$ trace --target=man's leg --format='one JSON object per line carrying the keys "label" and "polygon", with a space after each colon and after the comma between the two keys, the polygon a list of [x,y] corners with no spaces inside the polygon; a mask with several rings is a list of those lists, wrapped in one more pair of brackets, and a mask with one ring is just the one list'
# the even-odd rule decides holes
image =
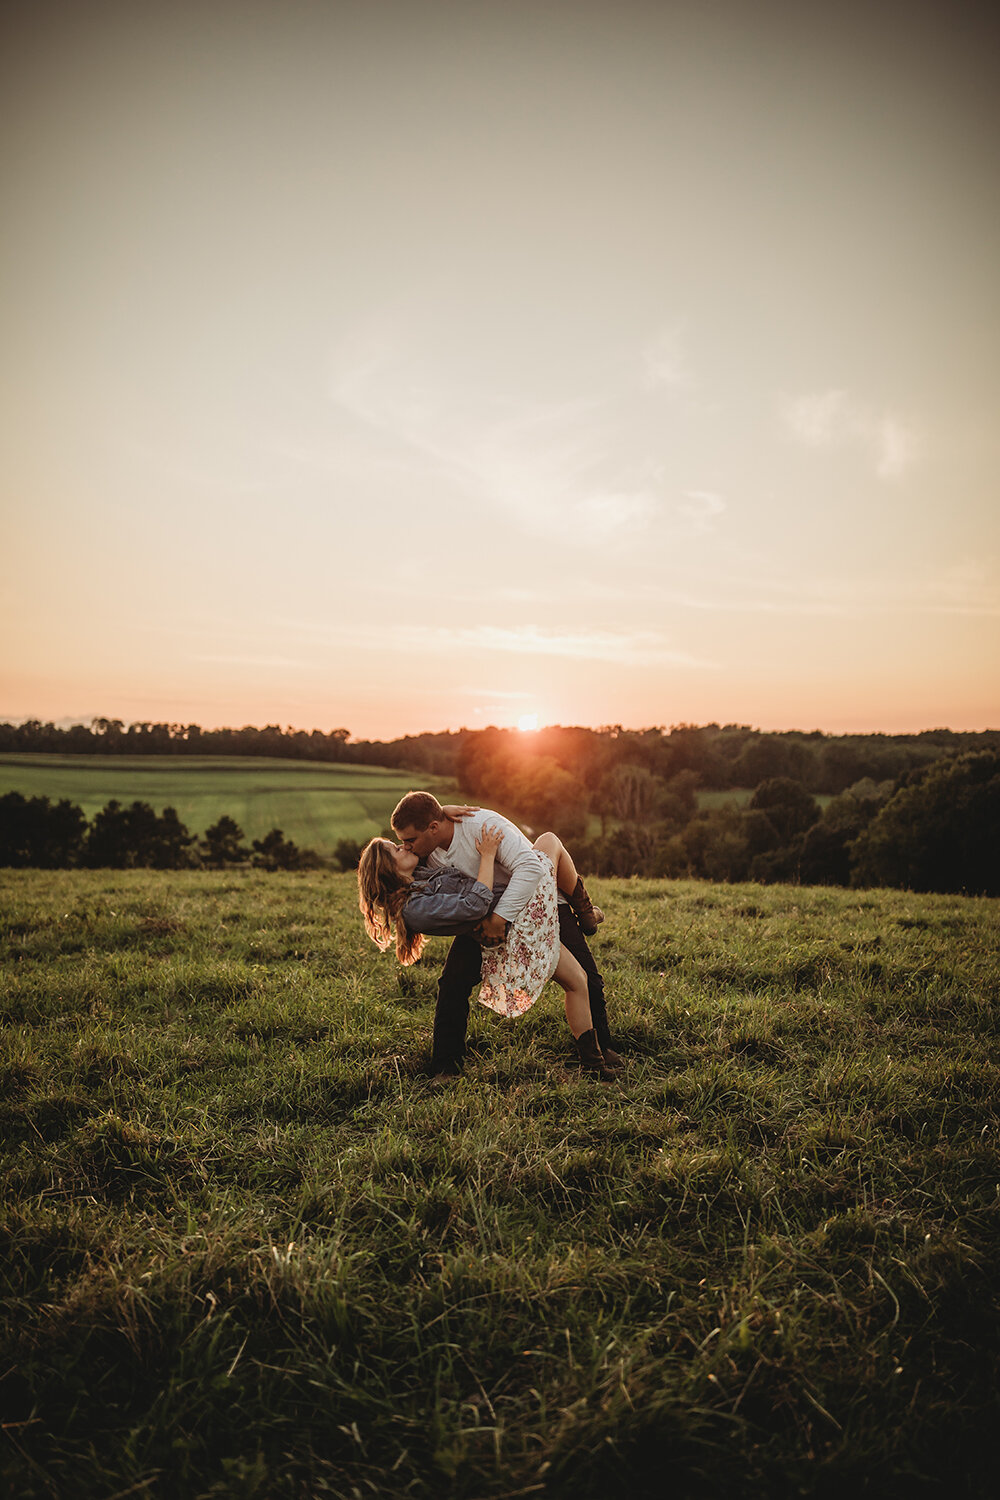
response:
{"label": "man's leg", "polygon": [[435,1073],[458,1073],[463,1065],[470,996],[481,975],[482,954],[480,946],[471,935],[461,934],[452,941],[439,981],[434,1025],[433,1066]]}
{"label": "man's leg", "polygon": [[614,1046],[608,1021],[603,981],[586,939],[569,906],[560,903],[558,909],[560,941],[579,961],[587,977],[592,1022],[597,1034],[601,1049]]}

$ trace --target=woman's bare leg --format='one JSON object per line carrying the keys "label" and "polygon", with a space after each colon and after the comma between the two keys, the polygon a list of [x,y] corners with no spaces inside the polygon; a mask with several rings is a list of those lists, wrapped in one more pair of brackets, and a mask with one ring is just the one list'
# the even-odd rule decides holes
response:
{"label": "woman's bare leg", "polygon": [[577,1038],[593,1028],[586,975],[578,960],[565,947],[561,947],[559,960],[553,977],[565,991],[565,1008],[566,1018],[573,1036]]}
{"label": "woman's bare leg", "polygon": [[545,832],[536,839],[533,847],[546,854],[551,861],[555,872],[557,888],[568,896],[574,891],[578,878],[578,872],[570,854],[558,836],[551,832]]}
{"label": "woman's bare leg", "polygon": [[[582,885],[575,863],[562,841],[552,832],[545,832],[536,839],[533,847],[547,855],[553,865],[558,889],[569,898],[573,898],[577,891],[577,887]],[[596,930],[596,926],[604,920],[604,913],[599,907],[593,906],[593,926],[588,926],[587,931]]]}

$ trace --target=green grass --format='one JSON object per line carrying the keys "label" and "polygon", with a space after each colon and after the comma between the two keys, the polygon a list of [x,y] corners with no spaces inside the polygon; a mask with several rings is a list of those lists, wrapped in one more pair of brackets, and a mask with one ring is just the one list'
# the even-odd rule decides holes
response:
{"label": "green grass", "polygon": [[[747,808],[754,794],[754,788],[732,788],[719,790],[698,790],[697,795],[698,811],[715,811],[725,807],[740,810]],[[825,808],[832,799],[832,794],[822,793],[813,793],[814,799],[821,808]]]}
{"label": "green grass", "polygon": [[594,943],[629,1066],[621,1085],[589,1083],[574,1070],[557,991],[551,988],[519,1024],[474,1009],[466,1075],[441,1092],[424,1075],[444,939],[407,972],[363,937],[350,876],[32,871],[0,874],[5,992],[0,1076],[3,1437],[9,1491],[20,1497],[411,1496],[949,1496],[993,1494],[998,1380],[998,1154],[1000,937],[997,902],[949,897],[650,881],[593,882],[608,919]]}
{"label": "green grass", "polygon": [[415,783],[437,791],[452,784],[410,772],[371,767],[259,758],[222,757],[5,755],[0,755],[0,795],[9,791],[76,802],[90,819],[113,797],[125,804],[137,799],[151,803],[158,813],[167,805],[174,806],[189,830],[200,835],[224,813],[234,817],[248,839],[260,838],[276,825],[295,843],[328,855],[342,837],[364,842],[386,828],[392,808]]}

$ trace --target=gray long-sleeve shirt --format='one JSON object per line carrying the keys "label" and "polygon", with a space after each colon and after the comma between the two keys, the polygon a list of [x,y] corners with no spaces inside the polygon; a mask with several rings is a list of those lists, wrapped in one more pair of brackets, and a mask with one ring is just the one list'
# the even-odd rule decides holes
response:
{"label": "gray long-sleeve shirt", "polygon": [[496,913],[508,921],[514,921],[533,895],[548,864],[517,827],[497,813],[482,809],[469,816],[455,822],[451,842],[447,849],[435,849],[427,857],[427,864],[436,871],[451,865],[473,879],[478,874],[480,858],[475,842],[485,825],[499,827],[503,836],[495,861],[493,883],[495,892],[500,892],[495,908]]}
{"label": "gray long-sleeve shirt", "polygon": [[491,888],[451,867],[427,874],[416,873],[412,890],[402,910],[404,922],[411,931],[432,935],[450,936],[469,931],[487,915],[494,898]]}

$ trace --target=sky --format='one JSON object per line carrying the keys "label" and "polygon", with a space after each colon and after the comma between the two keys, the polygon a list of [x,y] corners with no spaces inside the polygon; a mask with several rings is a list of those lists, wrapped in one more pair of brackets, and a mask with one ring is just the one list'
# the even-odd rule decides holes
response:
{"label": "sky", "polygon": [[521,0],[8,0],[0,16],[0,507],[0,717],[346,727],[356,739],[497,725],[730,723],[843,732],[1000,728],[1000,112],[994,11],[981,4]]}

